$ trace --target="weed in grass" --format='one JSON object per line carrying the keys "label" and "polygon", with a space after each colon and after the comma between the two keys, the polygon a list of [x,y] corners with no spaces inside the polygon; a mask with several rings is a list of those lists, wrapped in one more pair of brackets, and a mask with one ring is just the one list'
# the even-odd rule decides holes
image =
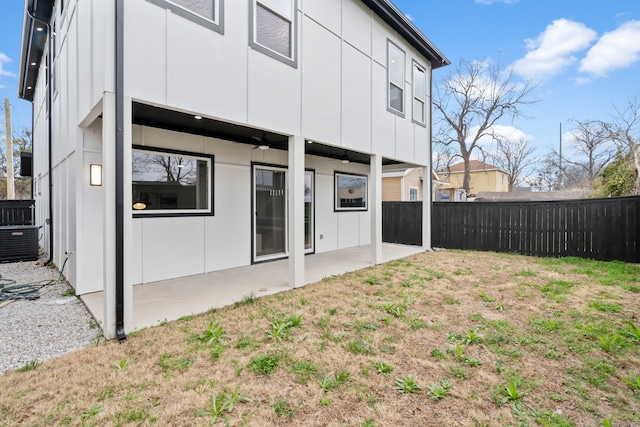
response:
{"label": "weed in grass", "polygon": [[609,353],[615,350],[619,345],[621,338],[620,334],[613,334],[615,335],[597,336],[597,337],[600,342],[601,347],[605,352]]}
{"label": "weed in grass", "polygon": [[571,288],[575,286],[575,284],[571,282],[560,280],[553,279],[548,281],[546,285],[542,286],[540,289],[542,292],[547,294],[552,299],[559,302],[564,301],[564,295],[568,293]]}
{"label": "weed in grass", "polygon": [[17,369],[18,372],[26,372],[34,370],[40,366],[41,362],[36,359],[32,359],[24,364],[24,365]]}
{"label": "weed in grass", "polygon": [[[533,410],[529,412],[533,417],[535,421],[539,423],[544,427],[575,427],[575,423],[574,421],[564,417],[561,414],[554,411],[546,410]],[[527,422],[527,419],[523,419],[523,422]]]}
{"label": "weed in grass", "polygon": [[589,308],[590,307],[603,312],[614,313],[618,313],[622,311],[622,307],[620,304],[603,302],[601,301],[592,301],[588,303]]}
{"label": "weed in grass", "polygon": [[162,369],[166,371],[170,370],[185,371],[190,365],[194,363],[194,360],[186,357],[180,358],[176,356],[171,353],[164,353],[160,355],[158,364]]}
{"label": "weed in grass", "polygon": [[525,269],[517,272],[515,274],[516,277],[533,277],[537,275],[537,272],[534,271],[529,269]]}
{"label": "weed in grass", "polygon": [[446,380],[442,379],[437,382],[438,383],[433,383],[428,386],[429,389],[428,394],[432,399],[432,400],[436,401],[444,398],[450,394],[450,390],[452,387],[452,383]]}
{"label": "weed in grass", "polygon": [[517,388],[516,382],[512,381],[506,386],[501,389],[501,393],[503,396],[501,403],[506,403],[512,401],[516,401],[524,397],[526,393],[519,392]]}
{"label": "weed in grass", "polygon": [[309,300],[303,297],[301,297],[300,300],[300,304],[303,306],[309,305],[310,304]]}
{"label": "weed in grass", "polygon": [[636,392],[640,391],[640,375],[636,375],[632,373],[631,372],[630,377],[626,378],[621,378],[621,380],[627,384],[634,392]]}
{"label": "weed in grass", "polygon": [[469,345],[480,342],[480,338],[475,330],[469,330],[467,331],[466,331],[463,338],[465,345]]}
{"label": "weed in grass", "polygon": [[381,283],[380,279],[372,276],[365,279],[364,283],[366,284],[373,285],[380,285]]}
{"label": "weed in grass", "polygon": [[265,331],[268,337],[275,339],[277,342],[289,336],[290,328],[293,327],[293,323],[288,320],[276,320],[272,322],[269,322],[271,326],[270,330]]}
{"label": "weed in grass", "polygon": [[238,383],[235,389],[231,394],[224,391],[221,392],[212,396],[210,404],[208,408],[204,410],[195,411],[195,416],[207,416],[211,417],[209,421],[213,425],[216,421],[224,412],[231,413],[236,403],[243,402],[248,402],[251,400],[247,397],[239,393],[240,383]]}
{"label": "weed in grass", "polygon": [[392,355],[395,354],[395,347],[392,345],[381,345],[380,347],[380,351],[383,353]]}
{"label": "weed in grass", "polygon": [[394,389],[401,393],[406,393],[413,394],[421,392],[422,389],[420,385],[416,382],[415,375],[405,375],[396,379],[395,382]]}
{"label": "weed in grass", "polygon": [[452,365],[451,366],[447,366],[446,370],[450,375],[459,380],[466,380],[470,378],[470,374],[466,371],[466,369],[460,366]]}
{"label": "weed in grass", "polygon": [[311,379],[317,376],[320,370],[313,362],[307,361],[301,361],[295,363],[290,369],[289,367],[289,372],[295,373],[297,377],[297,381],[303,384],[307,384]]}
{"label": "weed in grass", "polygon": [[462,335],[455,333],[448,333],[446,338],[448,342],[453,344],[454,343],[462,341]]}
{"label": "weed in grass", "polygon": [[433,357],[437,360],[442,360],[446,359],[446,357],[445,353],[441,350],[436,348],[431,351],[430,354]]}
{"label": "weed in grass", "polygon": [[324,377],[323,378],[318,380],[318,383],[320,387],[324,392],[328,392],[332,390],[337,386],[332,378]]}
{"label": "weed in grass", "polygon": [[238,349],[251,348],[259,347],[259,343],[256,342],[250,337],[242,335],[238,338],[238,342],[236,344],[236,348]]}
{"label": "weed in grass", "polygon": [[377,370],[378,375],[379,374],[384,375],[390,374],[393,370],[393,366],[381,360],[377,361],[374,365]]}
{"label": "weed in grass", "polygon": [[354,340],[346,344],[346,349],[356,355],[361,355],[365,354],[372,355],[377,353],[375,349],[372,344],[366,341],[358,339],[359,340]]}
{"label": "weed in grass", "polygon": [[320,399],[318,403],[319,403],[320,406],[325,407],[329,406],[332,402],[332,399],[330,398],[322,398],[324,399]]}
{"label": "weed in grass", "polygon": [[226,349],[226,346],[221,344],[214,344],[212,348],[210,349],[209,354],[212,361],[218,361]]}
{"label": "weed in grass", "polygon": [[383,309],[388,313],[392,315],[397,318],[403,318],[404,316],[404,312],[405,306],[403,305],[389,304],[385,304],[384,306],[383,304]]}
{"label": "weed in grass", "polygon": [[280,400],[273,404],[274,412],[279,416],[281,416],[289,419],[293,418],[293,417],[295,413],[295,409],[290,406],[286,400]]}
{"label": "weed in grass", "polygon": [[349,381],[350,377],[350,373],[346,371],[339,371],[334,374],[334,379],[335,383],[339,386]]}
{"label": "weed in grass", "polygon": [[248,366],[249,371],[262,375],[269,376],[275,372],[279,365],[280,361],[285,355],[281,353],[270,352],[262,355],[254,356],[251,360]]}
{"label": "weed in grass", "polygon": [[479,297],[485,302],[491,302],[495,301],[495,299],[486,295],[485,291],[481,291]]}
{"label": "weed in grass", "polygon": [[234,308],[238,308],[242,306],[254,304],[257,300],[258,298],[255,292],[253,291],[252,291],[248,294],[243,296],[241,300],[235,302],[234,304]]}
{"label": "weed in grass", "polygon": [[467,319],[473,322],[482,322],[485,320],[481,313],[476,313],[468,315]]}
{"label": "weed in grass", "polygon": [[201,334],[197,336],[197,340],[205,344],[220,343],[228,336],[219,322],[209,322],[207,325],[205,322],[205,331]]}
{"label": "weed in grass", "polygon": [[86,421],[92,418],[102,411],[103,407],[100,405],[94,405],[90,410],[84,412],[80,415],[81,423],[82,427],[86,426]]}
{"label": "weed in grass", "polygon": [[602,422],[602,426],[605,427],[612,427],[613,423],[612,425],[613,416],[611,416],[609,417],[603,418]]}
{"label": "weed in grass", "polygon": [[375,427],[376,425],[374,421],[375,420],[368,419],[370,420],[367,420],[361,424],[361,427]]}
{"label": "weed in grass", "polygon": [[371,330],[376,330],[380,328],[380,325],[374,322],[367,322],[362,325],[362,326],[364,329]]}
{"label": "weed in grass", "polygon": [[444,296],[444,300],[447,304],[452,305],[460,305],[461,303],[462,302],[458,299],[454,298],[450,296]]}
{"label": "weed in grass", "polygon": [[413,331],[423,328],[428,328],[429,326],[428,322],[423,319],[415,318],[407,321],[407,323],[411,328]]}
{"label": "weed in grass", "polygon": [[130,363],[130,359],[127,358],[127,359],[120,360],[119,362],[114,362],[112,365],[112,370],[122,370],[126,369],[129,365]]}
{"label": "weed in grass", "polygon": [[628,334],[633,340],[640,341],[640,328],[639,328],[633,323],[628,323],[627,326],[626,331]]}

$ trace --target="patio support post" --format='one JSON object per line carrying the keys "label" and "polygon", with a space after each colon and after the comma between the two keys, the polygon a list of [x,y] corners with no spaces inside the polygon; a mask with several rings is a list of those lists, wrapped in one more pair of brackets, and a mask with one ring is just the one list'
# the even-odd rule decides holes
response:
{"label": "patio support post", "polygon": [[289,203],[288,207],[289,213],[289,286],[293,288],[303,286],[305,281],[304,248],[304,237],[305,233],[304,224],[305,149],[305,139],[299,136],[290,136],[288,140],[288,168],[289,190]]}
{"label": "patio support post", "polygon": [[382,263],[382,156],[378,154],[374,154],[370,156],[370,195],[369,208],[371,216],[371,263],[375,265]]}
{"label": "patio support post", "polygon": [[103,235],[104,239],[103,290],[103,319],[97,319],[102,325],[103,333],[106,339],[113,339],[116,335],[116,219],[114,213],[116,209],[116,156],[115,143],[116,136],[115,93],[106,91],[103,96],[102,133],[102,152],[104,199],[104,218]]}

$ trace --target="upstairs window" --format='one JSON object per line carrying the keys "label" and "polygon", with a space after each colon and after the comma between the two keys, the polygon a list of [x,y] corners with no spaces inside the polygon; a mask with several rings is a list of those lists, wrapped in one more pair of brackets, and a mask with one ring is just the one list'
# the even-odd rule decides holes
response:
{"label": "upstairs window", "polygon": [[413,122],[423,125],[426,125],[426,70],[414,61],[413,66]]}
{"label": "upstairs window", "polygon": [[405,57],[405,53],[391,41],[388,41],[388,62],[387,66],[388,72],[388,110],[404,117],[404,105]]}
{"label": "upstairs window", "polygon": [[131,205],[133,212],[136,216],[143,216],[213,215],[213,156],[135,146],[132,153],[132,200]]}
{"label": "upstairs window", "polygon": [[296,53],[296,0],[252,0],[251,5],[250,40],[250,46],[254,49],[266,54],[289,65],[297,67]]}
{"label": "upstairs window", "polygon": [[223,22],[224,0],[148,0],[150,2],[167,9],[178,15],[221,33],[224,33]]}

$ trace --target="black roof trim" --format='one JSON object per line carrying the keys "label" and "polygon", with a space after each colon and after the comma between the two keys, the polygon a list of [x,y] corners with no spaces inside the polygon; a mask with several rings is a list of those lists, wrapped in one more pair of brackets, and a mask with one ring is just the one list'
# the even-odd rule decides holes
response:
{"label": "black roof trim", "polygon": [[423,55],[430,60],[433,69],[449,65],[451,63],[426,37],[395,5],[388,0],[363,0],[361,1],[371,9],[404,38]]}
{"label": "black roof trim", "polygon": [[[25,4],[22,35],[18,96],[22,99],[32,102],[44,50],[48,35],[48,31],[36,31],[38,24],[30,15],[34,16],[37,20],[48,23],[51,21],[54,0],[25,0]],[[31,66],[32,62],[37,65]],[[33,89],[26,89],[29,87]]]}

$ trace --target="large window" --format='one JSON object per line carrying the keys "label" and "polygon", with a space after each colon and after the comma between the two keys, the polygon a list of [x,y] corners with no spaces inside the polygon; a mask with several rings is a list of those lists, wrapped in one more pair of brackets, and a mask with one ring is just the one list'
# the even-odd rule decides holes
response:
{"label": "large window", "polygon": [[404,116],[404,93],[405,53],[391,41],[388,41],[388,109],[392,112]]}
{"label": "large window", "polygon": [[367,211],[367,176],[335,172],[334,180],[335,182],[335,203],[334,207],[335,211]]}
{"label": "large window", "polygon": [[143,147],[134,147],[132,154],[132,199],[131,206],[135,215],[164,215],[168,216],[185,215],[213,215],[213,156]]}
{"label": "large window", "polygon": [[426,69],[415,62],[413,62],[413,121],[420,124],[426,125]]}
{"label": "large window", "polygon": [[254,49],[295,67],[297,66],[296,53],[296,0],[251,0],[250,46]]}
{"label": "large window", "polygon": [[174,13],[199,24],[212,29],[220,33],[224,33],[224,0],[147,0],[153,3],[170,10]]}

